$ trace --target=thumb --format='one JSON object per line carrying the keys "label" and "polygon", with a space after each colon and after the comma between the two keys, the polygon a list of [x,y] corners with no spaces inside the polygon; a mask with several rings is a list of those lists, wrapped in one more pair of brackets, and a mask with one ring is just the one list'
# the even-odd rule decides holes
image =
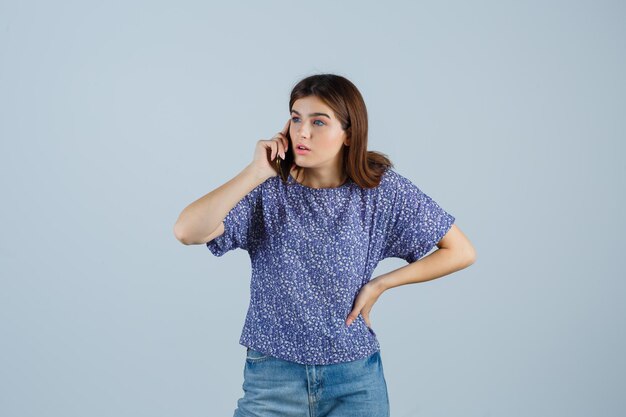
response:
{"label": "thumb", "polygon": [[357,317],[360,311],[360,309],[354,308],[347,317],[346,321],[346,325],[349,326]]}

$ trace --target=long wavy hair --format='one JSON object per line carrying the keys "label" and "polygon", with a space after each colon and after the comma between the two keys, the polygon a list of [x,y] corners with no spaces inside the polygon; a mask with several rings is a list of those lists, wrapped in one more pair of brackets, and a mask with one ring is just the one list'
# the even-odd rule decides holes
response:
{"label": "long wavy hair", "polygon": [[[366,106],[361,94],[354,84],[343,76],[332,74],[315,74],[307,77],[298,82],[292,89],[289,102],[289,112],[297,99],[312,96],[316,96],[332,109],[349,139],[349,146],[344,145],[343,160],[342,164],[344,172],[354,183],[363,188],[370,188],[378,186],[383,173],[394,166],[389,158],[381,152],[367,150],[368,134],[368,120]],[[285,160],[280,162],[276,169],[284,184],[288,184],[288,178],[294,165],[297,177],[303,168],[296,165],[290,136],[288,131],[287,134],[290,145],[285,155]]]}

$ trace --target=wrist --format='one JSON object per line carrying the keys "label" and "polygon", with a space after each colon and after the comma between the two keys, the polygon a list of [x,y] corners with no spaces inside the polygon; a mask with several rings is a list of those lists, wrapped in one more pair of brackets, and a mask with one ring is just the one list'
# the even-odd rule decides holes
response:
{"label": "wrist", "polygon": [[385,275],[381,275],[371,280],[370,281],[370,282],[379,293],[382,293],[388,289],[387,283],[385,277]]}
{"label": "wrist", "polygon": [[257,182],[260,184],[262,183],[269,178],[266,173],[259,169],[252,163],[251,163],[244,168],[244,172],[247,174]]}

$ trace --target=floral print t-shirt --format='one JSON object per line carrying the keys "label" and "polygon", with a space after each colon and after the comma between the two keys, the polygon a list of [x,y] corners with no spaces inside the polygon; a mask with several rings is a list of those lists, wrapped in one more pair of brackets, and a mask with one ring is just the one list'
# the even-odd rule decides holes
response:
{"label": "floral print t-shirt", "polygon": [[278,358],[303,364],[333,364],[361,359],[381,349],[375,331],[367,326],[361,314],[347,327],[345,322],[360,288],[370,280],[374,269],[383,258],[397,257],[411,263],[426,255],[450,229],[456,219],[408,179],[389,168],[385,171],[378,186],[369,189],[360,187],[350,179],[339,187],[317,189],[300,184],[291,175],[287,185],[277,176],[271,177],[251,191],[232,208],[224,219],[224,233],[205,244],[212,253],[218,257],[238,247],[248,252],[251,260],[250,302],[239,344]]}

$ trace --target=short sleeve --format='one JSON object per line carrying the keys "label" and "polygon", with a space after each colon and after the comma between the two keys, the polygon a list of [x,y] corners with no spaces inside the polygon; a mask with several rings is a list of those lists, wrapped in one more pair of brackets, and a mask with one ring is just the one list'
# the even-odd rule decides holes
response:
{"label": "short sleeve", "polygon": [[455,217],[447,212],[432,199],[408,179],[398,175],[397,188],[387,232],[385,236],[382,259],[393,257],[401,258],[411,263],[426,255],[441,239],[447,232],[455,221]]}
{"label": "short sleeve", "polygon": [[262,231],[262,183],[246,195],[231,209],[223,221],[224,225],[224,233],[210,241],[205,244],[213,255],[220,257],[229,251],[239,248],[248,251]]}

